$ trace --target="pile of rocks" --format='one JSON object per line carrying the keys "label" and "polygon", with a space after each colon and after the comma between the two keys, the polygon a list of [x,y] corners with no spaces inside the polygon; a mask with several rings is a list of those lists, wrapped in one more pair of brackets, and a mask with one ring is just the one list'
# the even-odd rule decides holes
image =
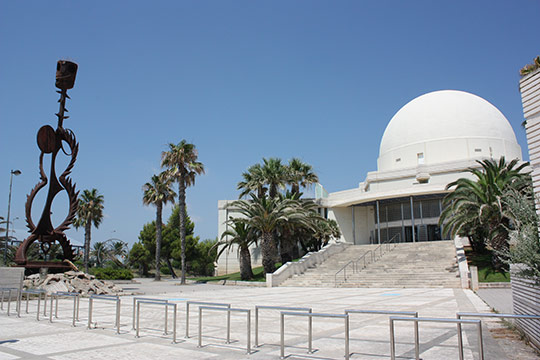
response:
{"label": "pile of rocks", "polygon": [[23,286],[27,289],[43,289],[50,293],[58,291],[78,292],[83,295],[100,294],[117,294],[122,292],[123,290],[111,282],[96,279],[95,276],[83,272],[73,271],[68,271],[64,273],[51,274],[44,276],[39,274],[35,274],[27,277],[24,281]]}

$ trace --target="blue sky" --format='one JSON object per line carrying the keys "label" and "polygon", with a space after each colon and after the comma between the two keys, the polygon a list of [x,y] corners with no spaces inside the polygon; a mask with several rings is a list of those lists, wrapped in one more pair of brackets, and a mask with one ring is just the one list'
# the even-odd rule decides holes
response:
{"label": "blue sky", "polygon": [[[0,216],[6,216],[11,168],[23,171],[14,181],[11,214],[18,239],[25,239],[24,202],[31,188],[38,182],[38,150],[35,139],[38,129],[46,124],[56,127],[57,98],[54,85],[56,60],[67,58],[80,64],[77,79],[68,106],[71,117],[64,124],[75,132],[81,148],[72,176],[79,189],[97,188],[105,197],[105,218],[99,229],[93,231],[93,242],[115,237],[133,244],[144,223],[154,220],[155,208],[142,206],[142,185],[160,170],[160,156],[170,142],[177,143],[184,139],[195,144],[207,171],[187,193],[188,211],[196,224],[195,232],[203,239],[217,236],[217,200],[237,198],[236,185],[245,169],[265,157],[300,158],[313,165],[326,189],[331,192],[355,187],[376,165],[380,139],[389,120],[400,108],[415,97],[434,90],[453,89],[475,93],[498,107],[511,123],[525,155],[528,159],[518,84],[520,68],[540,53],[537,39],[540,1],[302,1],[101,1],[86,2],[0,1]],[[66,198],[60,197],[53,208],[53,220],[65,217]],[[70,238],[82,243],[83,230],[67,232]],[[34,216],[40,216],[44,195],[35,203]]]}

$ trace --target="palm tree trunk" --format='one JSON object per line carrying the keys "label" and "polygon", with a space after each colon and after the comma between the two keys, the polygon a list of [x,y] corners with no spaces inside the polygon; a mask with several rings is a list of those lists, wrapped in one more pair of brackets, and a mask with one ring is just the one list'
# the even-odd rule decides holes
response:
{"label": "palm tree trunk", "polygon": [[263,233],[262,238],[261,248],[262,258],[262,263],[264,270],[265,275],[266,274],[275,272],[275,267],[276,247],[274,238],[273,233]]}
{"label": "palm tree trunk", "polygon": [[185,202],[185,192],[186,188],[185,179],[185,170],[182,166],[180,170],[179,183],[179,213],[180,227],[181,249],[181,284],[186,284],[186,234],[185,223],[186,219]]}
{"label": "palm tree trunk", "polygon": [[171,263],[170,258],[166,257],[166,263],[173,279],[176,279],[177,277],[177,276]]}
{"label": "palm tree trunk", "polygon": [[160,263],[161,253],[162,231],[162,202],[157,202],[156,205],[156,252],[155,250],[156,258],[156,264],[155,281],[160,281],[161,278],[160,273]]}
{"label": "palm tree trunk", "polygon": [[241,279],[244,280],[249,280],[253,278],[253,274],[251,264],[251,259],[250,252],[248,246],[242,246],[240,249],[240,271]]}
{"label": "palm tree trunk", "polygon": [[85,224],[85,243],[84,260],[85,272],[88,273],[89,269],[89,254],[90,250],[91,234],[91,222],[88,218]]}

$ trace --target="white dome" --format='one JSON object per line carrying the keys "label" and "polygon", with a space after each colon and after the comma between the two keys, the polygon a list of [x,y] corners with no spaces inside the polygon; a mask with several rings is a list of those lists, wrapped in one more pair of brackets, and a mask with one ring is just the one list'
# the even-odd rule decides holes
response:
{"label": "white dome", "polygon": [[420,164],[431,165],[446,162],[490,157],[497,158],[503,155],[510,159],[517,158],[521,159],[521,151],[512,128],[508,121],[498,109],[487,101],[475,95],[462,91],[444,90],[429,93],[414,99],[399,110],[390,121],[381,140],[378,164],[379,171],[393,170],[401,168],[413,167]]}

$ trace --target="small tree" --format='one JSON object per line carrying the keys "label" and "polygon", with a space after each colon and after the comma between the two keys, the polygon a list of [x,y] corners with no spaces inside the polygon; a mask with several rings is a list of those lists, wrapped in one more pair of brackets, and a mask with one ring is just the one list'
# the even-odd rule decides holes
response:
{"label": "small tree", "polygon": [[230,227],[231,228],[222,233],[221,240],[217,242],[214,246],[217,250],[220,246],[218,257],[225,251],[235,246],[238,246],[240,274],[242,280],[248,280],[254,277],[253,276],[251,261],[251,256],[249,248],[252,244],[257,244],[257,235],[254,229],[250,227],[247,223],[239,219],[231,218],[227,222]]}
{"label": "small tree", "polygon": [[103,219],[104,197],[97,192],[99,191],[95,188],[91,190],[84,190],[79,200],[77,215],[77,217],[74,222],[74,226],[77,228],[84,226],[85,231],[84,260],[85,272],[88,272],[88,267],[91,239],[91,229],[93,225],[98,229]]}

